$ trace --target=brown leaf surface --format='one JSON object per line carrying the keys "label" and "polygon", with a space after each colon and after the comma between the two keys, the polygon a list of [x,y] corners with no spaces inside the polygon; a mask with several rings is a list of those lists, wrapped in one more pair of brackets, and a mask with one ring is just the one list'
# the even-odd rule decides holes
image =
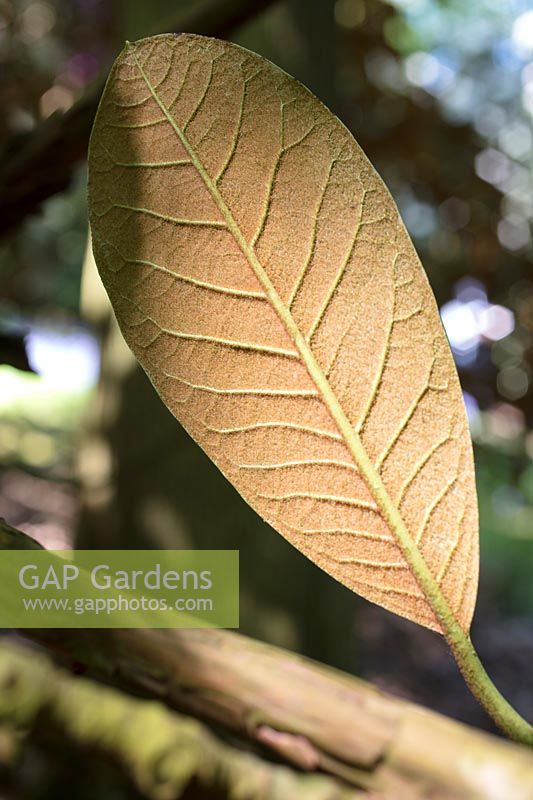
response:
{"label": "brown leaf surface", "polygon": [[406,555],[405,536],[416,545],[456,619],[468,630],[477,592],[478,550],[477,510],[471,444],[456,371],[427,279],[388,191],[348,131],[307,89],[262,58],[231,44],[192,35],[168,35],[130,44],[117,60],[100,106],[90,145],[91,222],[96,260],[126,339],[169,408],[259,514],[317,564],[354,591],[396,613],[439,631],[441,626]]}

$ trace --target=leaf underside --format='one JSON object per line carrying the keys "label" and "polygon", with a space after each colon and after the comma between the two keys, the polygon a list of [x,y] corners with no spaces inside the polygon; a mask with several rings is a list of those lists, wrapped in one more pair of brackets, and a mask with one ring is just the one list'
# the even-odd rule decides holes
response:
{"label": "leaf underside", "polygon": [[193,35],[158,36],[127,46],[116,62],[102,99],[91,139],[89,166],[90,213],[95,257],[124,336],[168,407],[250,504],[268,522],[325,571],[361,595],[394,612],[438,631],[443,627],[425,588],[429,583],[464,630],[468,630],[475,605],[478,571],[478,528],[472,452],[458,378],[427,279],[389,193],[349,132],[308,90],[264,59],[232,44]]}

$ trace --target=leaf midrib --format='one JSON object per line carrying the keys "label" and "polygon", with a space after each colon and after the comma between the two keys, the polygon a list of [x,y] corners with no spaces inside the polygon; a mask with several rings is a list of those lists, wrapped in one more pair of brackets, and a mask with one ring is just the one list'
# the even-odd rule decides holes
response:
{"label": "leaf midrib", "polygon": [[153,98],[175,132],[224,219],[230,232],[236,241],[261,285],[270,303],[280,319],[297,349],[330,414],[364,479],[372,496],[383,515],[430,606],[435,614],[447,636],[465,636],[463,631],[420,551],[408,530],[398,509],[395,505],[367,453],[359,435],[353,428],[337,397],[317,361],[308,343],[298,327],[289,309],[283,302],[258,258],[253,247],[247,241],[227,204],[185,135],[151,83],[132,46],[128,42],[127,47],[133,56],[136,65]]}

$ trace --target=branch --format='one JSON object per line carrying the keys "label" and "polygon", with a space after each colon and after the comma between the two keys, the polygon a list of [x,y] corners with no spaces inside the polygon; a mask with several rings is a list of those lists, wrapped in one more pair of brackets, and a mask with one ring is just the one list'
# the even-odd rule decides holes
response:
{"label": "branch", "polygon": [[41,545],[26,534],[11,526],[6,522],[4,518],[0,517],[0,550],[9,550],[13,549],[20,550],[26,550],[43,549]]}
{"label": "branch", "polygon": [[123,688],[160,698],[166,705],[219,726],[256,745],[264,745],[288,763],[308,771],[319,770],[352,784],[400,797],[405,786],[430,788],[443,800],[489,797],[485,776],[498,773],[504,796],[532,798],[533,764],[529,750],[475,730],[375,690],[366,683],[284,651],[227,631],[205,630],[33,631],[34,637],[62,654],[62,658],[102,680],[115,682]]}
{"label": "branch", "polygon": [[75,679],[54,668],[43,655],[18,647],[0,645],[0,721],[16,732],[53,733],[85,750],[96,751],[112,759],[147,797],[157,800],[179,797],[193,779],[205,790],[222,790],[225,796],[251,800],[356,800],[363,795],[325,776],[301,774],[292,769],[274,764],[250,753],[244,753],[220,741],[201,723],[168,711],[161,704],[129,698],[118,692],[83,679]]}
{"label": "branch", "polygon": [[[308,772],[320,771],[356,787],[384,793],[387,798],[417,800],[438,796],[440,800],[483,800],[496,796],[533,800],[533,763],[529,749],[496,738],[386,694],[357,679],[298,656],[229,631],[213,630],[93,630],[33,630],[30,636],[58,654],[62,660],[76,670],[135,693],[158,698],[169,707],[204,720],[255,747],[265,747],[288,764]],[[28,548],[32,540],[21,533],[21,547]],[[491,794],[495,781],[500,795]]]}
{"label": "branch", "polygon": [[[17,226],[47,198],[67,188],[77,165],[86,155],[90,132],[104,85],[106,80],[99,80],[87,93],[65,113],[57,112],[28,133],[16,135],[7,144],[0,157],[0,195],[3,211],[0,220],[0,236],[4,235]],[[226,37],[235,29],[258,14],[272,4],[273,0],[202,0],[188,5],[185,11],[160,25],[152,34],[168,26],[169,30],[201,33],[208,36]]]}

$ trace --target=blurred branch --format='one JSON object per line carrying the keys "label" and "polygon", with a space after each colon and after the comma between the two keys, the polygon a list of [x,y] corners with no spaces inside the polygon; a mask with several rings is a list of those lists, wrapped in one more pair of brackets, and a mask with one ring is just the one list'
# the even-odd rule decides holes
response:
{"label": "blurred branch", "polygon": [[130,698],[115,690],[81,679],[75,679],[54,668],[44,656],[26,649],[4,645],[0,649],[0,721],[17,732],[54,734],[85,750],[93,750],[112,759],[147,797],[162,800],[179,797],[193,779],[209,796],[212,791],[224,792],[224,796],[250,800],[357,800],[362,794],[326,776],[301,774],[290,768],[271,763],[251,753],[245,753],[220,741],[201,723],[169,711],[160,704]]}
{"label": "blurred branch", "polygon": [[[101,79],[76,103],[66,113],[56,113],[38,125],[30,132],[14,136],[6,145],[0,156],[0,198],[3,212],[0,218],[0,237],[15,228],[47,198],[67,188],[77,165],[86,155],[90,132],[106,79]],[[184,11],[159,25],[156,30],[148,31],[146,35],[167,31],[202,33],[208,36],[226,37],[236,28],[258,14],[272,4],[273,0],[195,0]]]}
{"label": "blurred branch", "polygon": [[[378,691],[362,681],[279,649],[225,630],[94,630],[36,630],[24,633],[48,647],[79,672],[83,672],[127,690],[158,698],[169,707],[199,718],[254,747],[266,748],[285,762],[307,772],[320,771],[349,784],[382,793],[394,800],[418,800],[438,796],[439,800],[469,800],[495,797],[491,787],[496,775],[500,794],[518,800],[533,800],[533,764],[529,749],[508,743]],[[21,540],[21,547],[29,547],[27,536]]]}
{"label": "blurred branch", "polygon": [[78,631],[33,631],[32,636],[101,680],[111,681],[125,689],[157,697],[169,706],[219,726],[249,743],[265,746],[288,763],[308,771],[319,770],[355,786],[382,792],[395,800],[437,797],[441,800],[468,800],[492,797],[486,776],[497,774],[503,796],[533,800],[533,764],[529,750],[472,729],[434,713],[384,694],[362,681],[287,652],[228,631],[206,630],[82,630]]}
{"label": "blurred branch", "polygon": [[42,546],[26,534],[11,526],[0,516],[0,551],[13,549],[22,550],[28,550],[43,549]]}

